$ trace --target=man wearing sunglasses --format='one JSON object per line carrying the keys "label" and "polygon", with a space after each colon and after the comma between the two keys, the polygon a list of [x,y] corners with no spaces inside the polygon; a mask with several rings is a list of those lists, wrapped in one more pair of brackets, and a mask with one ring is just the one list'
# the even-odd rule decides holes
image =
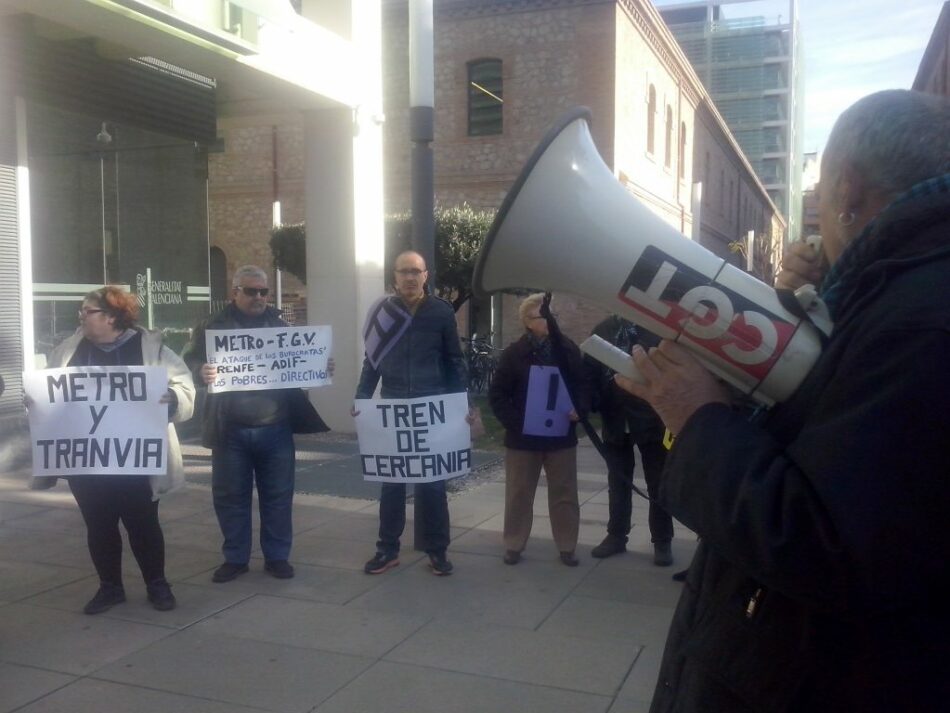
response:
{"label": "man wearing sunglasses", "polygon": [[[225,562],[211,575],[214,582],[227,582],[248,571],[252,537],[252,491],[256,482],[260,514],[260,543],[267,572],[280,579],[293,578],[294,570],[289,561],[292,540],[292,506],[295,458],[293,433],[315,433],[329,430],[301,389],[269,389],[208,394],[205,402],[203,424],[203,444],[212,449],[212,492],[214,507],[224,539],[222,549]],[[210,384],[216,377],[216,368],[207,363],[205,333],[207,329],[249,329],[288,326],[276,309],[268,305],[267,274],[259,266],[247,265],[236,270],[232,283],[232,302],[195,331],[183,355],[198,384]]]}

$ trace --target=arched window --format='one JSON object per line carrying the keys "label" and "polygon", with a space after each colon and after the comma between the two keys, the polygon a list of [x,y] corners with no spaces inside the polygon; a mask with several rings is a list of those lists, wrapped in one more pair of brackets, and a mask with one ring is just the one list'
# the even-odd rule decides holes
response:
{"label": "arched window", "polygon": [[648,89],[647,126],[647,151],[652,155],[655,151],[655,128],[656,106],[656,91],[654,85],[651,84]]}
{"label": "arched window", "polygon": [[667,106],[666,109],[665,134],[665,148],[664,163],[667,168],[671,167],[672,159],[673,129],[673,115],[671,106]]}
{"label": "arched window", "polygon": [[686,174],[686,146],[687,142],[686,125],[684,121],[680,127],[680,132],[679,155],[678,159],[679,167],[679,177],[681,180],[685,180]]}
{"label": "arched window", "polygon": [[502,61],[498,59],[480,59],[468,63],[468,136],[478,136],[503,134],[503,112]]}

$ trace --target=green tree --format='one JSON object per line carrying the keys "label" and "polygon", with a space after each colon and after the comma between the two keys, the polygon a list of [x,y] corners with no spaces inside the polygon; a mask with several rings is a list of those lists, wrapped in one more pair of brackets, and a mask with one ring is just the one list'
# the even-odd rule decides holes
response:
{"label": "green tree", "polygon": [[[458,206],[437,207],[434,214],[436,259],[436,281],[434,287],[436,294],[451,302],[453,309],[457,310],[472,296],[472,280],[475,263],[480,249],[495,217],[495,211],[473,209],[466,202]],[[398,254],[411,248],[411,216],[407,213],[388,216],[386,220],[386,274],[391,275],[394,260]]]}
{"label": "green tree", "polygon": [[307,280],[306,261],[306,232],[304,223],[282,225],[271,231],[270,246],[273,258],[273,264],[275,268],[289,272],[306,284]]}
{"label": "green tree", "polygon": [[[434,216],[436,251],[436,283],[434,287],[436,294],[450,301],[456,311],[472,294],[472,276],[477,256],[495,216],[494,211],[478,210],[464,203],[458,206],[436,208]],[[275,268],[288,271],[306,284],[306,232],[304,223],[282,225],[271,231],[270,245]],[[386,254],[385,263],[386,275],[391,276],[395,257],[400,253],[411,248],[411,217],[408,212],[387,216],[385,223]]]}

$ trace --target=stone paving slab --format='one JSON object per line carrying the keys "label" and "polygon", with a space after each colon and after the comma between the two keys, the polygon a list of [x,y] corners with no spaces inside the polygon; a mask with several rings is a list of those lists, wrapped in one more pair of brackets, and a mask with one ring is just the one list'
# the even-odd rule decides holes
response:
{"label": "stone paving slab", "polygon": [[[163,498],[160,512],[167,543],[167,573],[180,604],[173,612],[156,612],[149,606],[131,553],[125,548],[128,602],[94,618],[79,613],[97,585],[85,543],[85,529],[65,482],[48,491],[27,491],[25,473],[0,475],[0,555],[0,713],[15,694],[19,711],[122,712],[305,711],[315,713],[477,713],[512,711],[644,713],[649,708],[669,619],[682,587],[669,578],[695,550],[695,537],[678,525],[674,545],[677,567],[662,569],[653,567],[645,501],[634,499],[634,526],[627,553],[601,561],[589,557],[589,549],[603,538],[607,516],[606,475],[589,445],[580,447],[579,461],[592,463],[581,475],[581,566],[572,569],[559,564],[546,516],[546,494],[539,488],[534,531],[523,561],[514,568],[501,563],[504,484],[501,471],[450,493],[453,542],[449,554],[457,569],[451,577],[433,578],[423,554],[411,550],[412,522],[407,523],[401,566],[380,576],[366,576],[361,569],[374,550],[378,513],[377,500],[299,493],[295,498],[295,578],[281,581],[266,575],[256,542],[248,573],[230,583],[212,584],[210,574],[221,562],[221,539],[207,486],[194,485]],[[341,460],[343,446],[335,453],[302,452],[304,465]],[[4,681],[15,678],[9,696]]]}
{"label": "stone paving slab", "polygon": [[168,636],[170,632],[166,628],[120,620],[100,615],[95,617],[24,604],[13,603],[0,608],[0,662],[33,666],[50,671],[79,675],[89,674],[114,661],[118,660]]}
{"label": "stone paving slab", "polygon": [[583,579],[586,573],[584,567],[570,568],[563,566],[559,561],[523,563],[515,567],[504,565],[499,557],[490,557],[454,552],[450,554],[457,571],[450,577],[433,577],[424,562],[419,562],[401,572],[394,570],[377,576],[381,581],[378,586],[352,601],[351,606],[378,611],[386,611],[433,617],[443,624],[458,621],[492,623],[524,629],[534,629],[542,623]]}
{"label": "stone paving slab", "polygon": [[298,559],[294,558],[295,578],[280,581],[263,572],[263,560],[255,558],[250,565],[251,571],[228,583],[211,583],[211,570],[187,580],[188,584],[209,587],[214,590],[234,592],[235,596],[261,594],[322,602],[332,604],[345,604],[378,585],[378,581],[357,570],[301,564]]}
{"label": "stone paving slab", "polygon": [[[173,591],[179,604],[174,610],[163,612],[156,611],[148,602],[144,582],[126,580],[125,586],[127,601],[95,617],[135,622],[175,629],[181,629],[203,620],[246,599],[252,595],[238,590],[219,587],[205,587],[173,582]],[[81,614],[83,605],[96,593],[99,582],[94,574],[84,579],[49,591],[28,600],[33,605]]]}
{"label": "stone paving slab", "polygon": [[614,697],[622,685],[641,648],[634,640],[604,640],[564,636],[476,622],[443,622],[428,624],[386,656],[386,660],[532,684]]}
{"label": "stone paving slab", "polygon": [[572,691],[561,688],[525,684],[501,679],[462,674],[418,666],[381,662],[372,667],[317,708],[315,713],[349,713],[378,711],[388,713],[419,713],[423,711],[437,711],[441,713],[604,713],[611,702],[610,697]]}
{"label": "stone paving slab", "polygon": [[67,685],[76,679],[72,676],[39,669],[0,662],[0,713],[9,713],[32,701],[39,699]]}
{"label": "stone paving slab", "polygon": [[373,659],[326,652],[262,641],[250,642],[246,639],[188,630],[180,632],[98,671],[97,678],[207,699],[289,713],[307,713],[373,664]]}
{"label": "stone paving slab", "polygon": [[39,563],[0,561],[0,600],[9,601],[15,601],[38,594],[59,586],[80,580],[87,575],[89,571],[76,567],[57,566]]}
{"label": "stone paving slab", "polygon": [[310,601],[287,599],[272,596],[256,595],[225,611],[214,615],[194,627],[194,632],[202,635],[216,634],[345,654],[378,658],[410,636],[430,620],[429,616],[376,611]]}
{"label": "stone paving slab", "polygon": [[264,709],[247,707],[233,703],[226,703],[184,695],[86,678],[77,681],[33,704],[18,710],[17,713],[253,713],[259,713]]}

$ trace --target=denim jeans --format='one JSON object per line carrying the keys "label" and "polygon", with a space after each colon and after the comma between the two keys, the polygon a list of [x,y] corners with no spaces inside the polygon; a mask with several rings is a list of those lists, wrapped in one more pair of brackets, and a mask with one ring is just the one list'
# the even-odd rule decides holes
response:
{"label": "denim jeans", "polygon": [[214,507],[224,539],[222,549],[226,563],[245,564],[249,561],[252,538],[252,490],[256,481],[259,504],[261,550],[266,560],[288,560],[292,543],[292,503],[294,488],[295,452],[290,422],[271,425],[252,427],[230,425],[225,431],[222,440],[212,451],[212,490]]}
{"label": "denim jeans", "polygon": [[[608,533],[626,542],[631,528],[632,502],[632,484],[635,465],[634,445],[636,436],[626,433],[622,443],[604,443],[607,454],[609,512]],[[667,452],[662,443],[651,439],[647,442],[637,444],[642,456],[648,496],[654,499],[657,495]],[[649,526],[652,543],[669,542],[673,535],[672,517],[652,500],[649,504]]]}
{"label": "denim jeans", "polygon": [[[444,554],[450,542],[450,528],[445,481],[428,483],[414,484],[415,504],[415,517],[421,519],[423,533],[425,538],[424,549],[428,554]],[[381,487],[379,512],[380,516],[378,551],[390,554],[400,552],[400,538],[404,530],[406,518],[406,485],[383,483]]]}

